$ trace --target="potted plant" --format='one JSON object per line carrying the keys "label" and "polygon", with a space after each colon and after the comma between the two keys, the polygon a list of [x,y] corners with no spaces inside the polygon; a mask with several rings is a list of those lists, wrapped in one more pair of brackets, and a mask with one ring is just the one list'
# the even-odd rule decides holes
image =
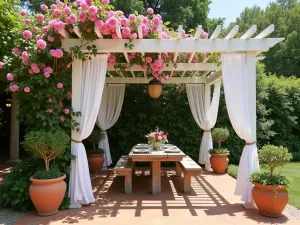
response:
{"label": "potted plant", "polygon": [[94,130],[90,136],[86,139],[92,144],[93,147],[89,149],[87,149],[87,156],[89,167],[89,169],[91,173],[95,173],[100,172],[103,166],[104,162],[104,151],[102,148],[98,148],[97,146],[99,141],[103,139],[104,138],[104,134],[99,130]]}
{"label": "potted plant", "polygon": [[227,128],[215,128],[212,132],[212,139],[218,143],[218,148],[216,149],[212,149],[209,151],[211,156],[210,159],[210,163],[214,173],[223,174],[224,174],[228,165],[229,159],[228,160],[229,151],[225,148],[221,148],[221,144],[222,142],[227,140],[229,136],[229,132]]}
{"label": "potted plant", "polygon": [[45,169],[37,171],[30,179],[32,183],[29,188],[30,197],[37,211],[37,215],[44,216],[52,215],[58,212],[58,209],[65,195],[66,189],[66,184],[64,180],[66,177],[66,175],[61,173],[57,166],[50,166],[50,161],[62,155],[67,147],[70,141],[69,136],[65,132],[61,131],[50,132],[46,131],[35,131],[29,133],[25,135],[23,145],[25,150],[29,152],[35,156],[43,159],[45,163]]}
{"label": "potted plant", "polygon": [[277,167],[282,166],[288,162],[292,159],[292,154],[288,152],[287,148],[280,146],[280,147],[272,145],[265,145],[259,152],[259,160],[261,164],[262,168],[266,168],[266,171],[260,172],[256,172],[251,175],[250,180],[254,185],[252,192],[253,198],[256,205],[260,214],[271,217],[280,217],[282,213],[288,202],[288,192],[286,189],[289,184],[289,180],[285,176],[273,173]]}
{"label": "potted plant", "polygon": [[155,132],[151,132],[145,136],[148,140],[149,145],[151,142],[153,150],[158,150],[160,147],[162,143],[168,143],[168,133],[164,133],[162,130],[161,132],[157,126]]}

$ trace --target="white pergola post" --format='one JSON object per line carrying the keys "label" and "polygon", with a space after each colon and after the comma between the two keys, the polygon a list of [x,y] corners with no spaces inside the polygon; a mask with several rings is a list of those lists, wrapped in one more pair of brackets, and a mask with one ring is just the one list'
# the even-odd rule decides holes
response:
{"label": "white pergola post", "polygon": [[[80,111],[81,97],[81,91],[82,81],[83,75],[82,77],[83,69],[83,65],[82,60],[77,59],[73,61],[72,66],[72,108],[74,112],[78,112]],[[76,130],[72,130],[71,133],[71,139],[76,140],[78,140],[79,134]],[[71,203],[69,208],[81,208],[81,204],[72,202]],[[74,119],[78,122],[78,118],[76,117],[72,119]],[[74,187],[69,186],[69,190],[71,188],[76,188]],[[69,172],[72,173],[72,172],[73,171]]]}

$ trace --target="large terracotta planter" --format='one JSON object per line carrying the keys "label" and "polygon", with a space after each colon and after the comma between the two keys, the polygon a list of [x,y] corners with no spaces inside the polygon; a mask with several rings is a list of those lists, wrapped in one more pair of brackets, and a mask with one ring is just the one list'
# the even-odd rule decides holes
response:
{"label": "large terracotta planter", "polygon": [[224,174],[228,165],[229,160],[228,158],[228,154],[211,154],[210,160],[211,168],[212,168],[214,173],[220,174]]}
{"label": "large terracotta planter", "polygon": [[254,183],[254,188],[253,186],[252,192],[253,198],[256,205],[260,214],[271,217],[278,217],[282,216],[282,213],[287,204],[289,199],[288,195],[288,191],[287,191],[285,186],[276,186],[264,185],[256,183]]}
{"label": "large terracotta planter", "polygon": [[104,162],[104,154],[88,154],[87,157],[88,159],[89,169],[91,173],[99,173],[101,170],[103,166]]}
{"label": "large terracotta planter", "polygon": [[37,214],[41,216],[47,216],[55,214],[58,212],[58,209],[65,195],[66,189],[66,182],[63,180],[67,177],[64,173],[63,176],[58,178],[52,179],[41,180],[30,177],[31,182],[32,182],[29,188],[29,191],[30,197],[37,211]]}

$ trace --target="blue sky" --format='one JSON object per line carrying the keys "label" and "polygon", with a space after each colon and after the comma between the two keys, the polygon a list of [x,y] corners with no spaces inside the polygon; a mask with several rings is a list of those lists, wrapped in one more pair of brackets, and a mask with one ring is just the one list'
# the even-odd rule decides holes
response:
{"label": "blue sky", "polygon": [[231,22],[235,21],[236,17],[238,17],[245,7],[251,7],[255,5],[257,5],[263,8],[264,8],[273,0],[212,0],[212,4],[211,2],[210,7],[209,17],[211,18],[220,17],[224,17],[226,18],[225,25],[226,26]]}

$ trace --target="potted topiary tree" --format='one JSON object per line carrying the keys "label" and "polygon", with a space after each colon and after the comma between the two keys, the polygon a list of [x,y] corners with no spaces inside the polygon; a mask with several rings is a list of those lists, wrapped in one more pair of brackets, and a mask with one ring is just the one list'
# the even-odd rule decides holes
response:
{"label": "potted topiary tree", "polygon": [[103,139],[104,138],[104,134],[100,131],[102,130],[94,130],[91,134],[87,139],[93,146],[92,148],[88,149],[87,150],[87,156],[89,167],[89,171],[90,169],[91,173],[95,173],[100,172],[103,166],[104,162],[104,151],[102,148],[98,148],[97,146],[99,141]]}
{"label": "potted topiary tree", "polygon": [[259,212],[263,215],[271,217],[280,217],[282,213],[288,202],[288,193],[286,189],[289,184],[289,180],[285,176],[278,174],[273,173],[277,167],[282,166],[288,162],[292,159],[292,154],[288,152],[287,148],[280,146],[280,147],[272,145],[265,145],[259,152],[259,160],[262,167],[267,169],[267,171],[261,172],[256,172],[251,175],[250,180],[254,185],[252,192],[253,198]]}
{"label": "potted topiary tree", "polygon": [[35,156],[43,159],[45,164],[45,169],[37,171],[30,179],[32,183],[29,188],[30,197],[37,211],[37,215],[45,216],[52,215],[58,212],[58,209],[65,195],[66,189],[66,184],[64,180],[66,177],[66,175],[61,173],[57,166],[50,166],[50,161],[62,155],[67,147],[70,141],[69,136],[65,132],[61,131],[50,132],[46,131],[35,131],[29,133],[25,135],[23,145],[25,150],[29,152]]}
{"label": "potted topiary tree", "polygon": [[229,136],[229,132],[227,128],[215,128],[212,132],[212,139],[218,143],[218,148],[211,149],[210,152],[209,150],[211,156],[210,159],[210,163],[214,173],[223,174],[224,174],[228,165],[229,160],[228,158],[229,152],[227,149],[223,148],[222,150],[221,145],[222,142],[227,140]]}

